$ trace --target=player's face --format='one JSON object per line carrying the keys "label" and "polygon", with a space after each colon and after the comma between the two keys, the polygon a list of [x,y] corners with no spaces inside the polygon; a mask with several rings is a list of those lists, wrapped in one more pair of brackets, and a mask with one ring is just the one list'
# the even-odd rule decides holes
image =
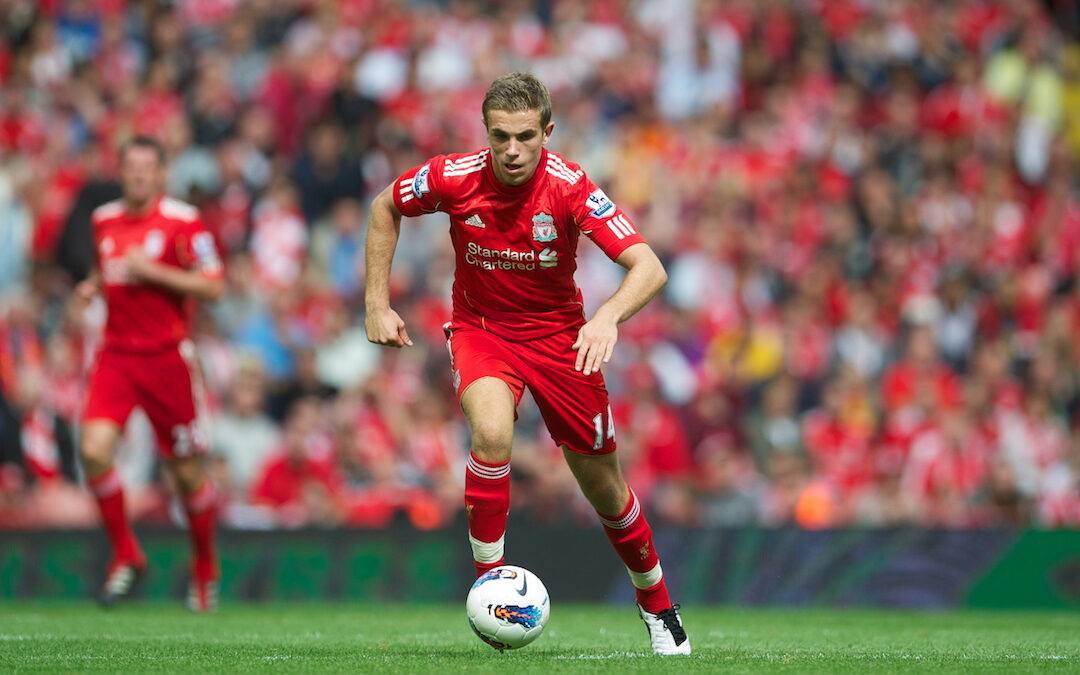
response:
{"label": "player's face", "polygon": [[120,176],[125,200],[134,208],[140,208],[144,206],[160,192],[164,183],[164,167],[155,149],[143,146],[136,145],[126,149],[122,158],[120,170]]}
{"label": "player's face", "polygon": [[549,122],[545,128],[541,126],[539,111],[533,110],[512,112],[499,110],[489,110],[487,120],[487,132],[493,159],[493,169],[498,180],[504,184],[514,186],[523,184],[531,178],[536,170],[540,160],[542,147],[547,143],[554,126],[554,122]]}

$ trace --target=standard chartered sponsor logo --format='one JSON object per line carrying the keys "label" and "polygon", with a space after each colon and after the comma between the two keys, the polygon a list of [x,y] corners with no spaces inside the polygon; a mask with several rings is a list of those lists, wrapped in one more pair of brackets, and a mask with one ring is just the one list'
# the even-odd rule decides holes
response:
{"label": "standard chartered sponsor logo", "polygon": [[[525,251],[515,250],[508,247],[503,249],[492,249],[483,247],[471,241],[467,246],[465,259],[468,264],[491,270],[510,270],[531,271],[537,269],[536,252],[531,250]],[[541,265],[546,267],[551,265]]]}
{"label": "standard chartered sponsor logo", "polygon": [[558,262],[558,255],[557,251],[546,247],[539,253],[539,263],[541,268],[549,268],[557,266]]}

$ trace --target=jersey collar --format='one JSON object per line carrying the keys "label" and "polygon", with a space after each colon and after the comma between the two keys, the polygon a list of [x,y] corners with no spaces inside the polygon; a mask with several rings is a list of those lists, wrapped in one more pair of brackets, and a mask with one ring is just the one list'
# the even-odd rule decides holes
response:
{"label": "jersey collar", "polygon": [[164,197],[164,195],[159,195],[153,199],[150,206],[144,211],[140,213],[134,213],[128,209],[126,202],[124,202],[124,210],[123,212],[125,220],[129,221],[142,219],[158,211],[160,206],[160,202]]}

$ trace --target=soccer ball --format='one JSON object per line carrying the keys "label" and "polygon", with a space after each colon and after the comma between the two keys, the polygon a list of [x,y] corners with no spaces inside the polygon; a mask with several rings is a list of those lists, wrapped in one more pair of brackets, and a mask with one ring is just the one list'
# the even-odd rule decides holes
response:
{"label": "soccer ball", "polygon": [[542,633],[550,615],[549,597],[545,586],[535,574],[521,567],[508,565],[503,565],[486,572],[475,581],[467,597],[466,606],[469,624],[480,639],[499,651],[521,648],[531,643]]}

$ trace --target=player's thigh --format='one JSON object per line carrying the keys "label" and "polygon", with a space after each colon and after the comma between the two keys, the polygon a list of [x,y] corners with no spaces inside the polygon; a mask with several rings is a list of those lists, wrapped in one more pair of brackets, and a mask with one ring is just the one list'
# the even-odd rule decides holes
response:
{"label": "player's thigh", "polygon": [[447,328],[448,344],[456,392],[461,406],[468,420],[473,438],[473,448],[484,461],[504,461],[509,455],[517,406],[524,391],[524,382],[517,368],[512,365],[512,345],[484,331],[472,329],[454,330]]}
{"label": "player's thigh", "polygon": [[132,379],[137,368],[127,355],[101,351],[95,358],[88,386],[86,399],[83,407],[80,440],[80,450],[86,470],[92,475],[107,469],[112,463],[116,443],[131,412],[137,403],[138,397]]}
{"label": "player's thigh", "polygon": [[192,345],[186,342],[176,349],[164,352],[149,359],[143,376],[139,382],[139,403],[147,415],[154,429],[160,453],[168,459],[180,458],[204,454],[208,448],[208,434],[202,378]]}
{"label": "player's thigh", "polygon": [[472,435],[473,450],[482,460],[498,462],[507,460],[512,445],[516,404],[515,396],[510,387],[504,380],[493,376],[485,376],[475,380],[466,388],[461,397],[461,404],[469,424]]}
{"label": "player's thigh", "polygon": [[139,375],[140,363],[129,355],[110,352],[99,352],[95,358],[88,384],[86,398],[81,416],[84,427],[96,421],[107,421],[122,429],[138,400],[138,392],[134,381]]}

